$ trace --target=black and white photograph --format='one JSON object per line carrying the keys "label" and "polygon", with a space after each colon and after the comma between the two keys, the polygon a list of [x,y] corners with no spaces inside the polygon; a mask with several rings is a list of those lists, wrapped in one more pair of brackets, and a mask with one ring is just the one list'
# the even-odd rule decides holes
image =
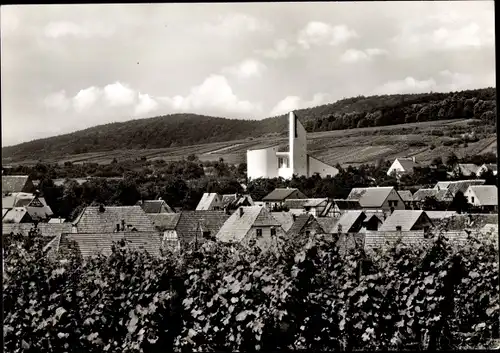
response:
{"label": "black and white photograph", "polygon": [[495,1],[387,1],[14,4],[0,6],[2,167],[2,249],[3,349],[11,353],[63,352],[70,353],[388,351],[500,350],[500,329],[495,12]]}

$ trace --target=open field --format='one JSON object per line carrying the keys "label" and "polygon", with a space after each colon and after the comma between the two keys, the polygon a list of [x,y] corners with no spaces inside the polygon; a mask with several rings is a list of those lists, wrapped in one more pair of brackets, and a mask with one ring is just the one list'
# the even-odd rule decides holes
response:
{"label": "open field", "polygon": [[[392,160],[397,157],[414,156],[423,163],[427,163],[437,156],[445,157],[452,151],[459,157],[489,152],[496,152],[496,135],[491,133],[486,135],[482,135],[479,141],[465,144],[460,141],[460,133],[476,131],[476,120],[444,120],[439,121],[354,129],[312,133],[308,134],[308,151],[311,155],[320,159],[329,164],[339,164],[343,166],[374,162],[381,158]],[[227,162],[236,164],[246,162],[246,150],[251,149],[257,149],[277,145],[283,148],[287,147],[287,138],[284,133],[283,136],[254,138],[181,147],[135,150],[120,150],[72,155],[68,155],[61,158],[48,158],[42,161],[52,163],[69,161],[75,163],[91,162],[100,163],[109,163],[115,158],[119,160],[124,159],[137,158],[176,160],[195,154],[203,161],[213,161],[223,158]],[[3,161],[11,164],[31,164],[37,161]],[[443,145],[454,141],[455,145]]]}

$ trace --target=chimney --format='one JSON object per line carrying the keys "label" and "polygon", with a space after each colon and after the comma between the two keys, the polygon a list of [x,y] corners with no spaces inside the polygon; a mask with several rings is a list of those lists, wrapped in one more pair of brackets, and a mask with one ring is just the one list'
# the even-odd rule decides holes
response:
{"label": "chimney", "polygon": [[414,155],[412,158],[413,163],[416,163],[416,158]]}
{"label": "chimney", "polygon": [[120,225],[118,222],[116,225],[116,232],[119,232],[120,230]]}
{"label": "chimney", "polygon": [[121,223],[121,230],[124,231],[125,229],[125,220],[122,220]]}
{"label": "chimney", "polygon": [[239,210],[240,217],[242,217],[244,212],[243,211],[243,207],[240,207]]}
{"label": "chimney", "polygon": [[99,212],[101,213],[105,212],[105,208],[103,204],[102,203],[99,207]]}

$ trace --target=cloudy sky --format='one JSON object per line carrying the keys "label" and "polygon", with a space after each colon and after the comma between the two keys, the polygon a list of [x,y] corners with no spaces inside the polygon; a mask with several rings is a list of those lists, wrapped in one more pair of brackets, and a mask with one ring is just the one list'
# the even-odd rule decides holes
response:
{"label": "cloudy sky", "polygon": [[494,1],[441,2],[260,3],[206,4],[52,5],[1,6],[1,78],[2,146],[73,131],[100,124],[181,112],[187,112],[241,119],[259,119],[352,96],[412,92],[447,91],[495,86],[494,29]]}

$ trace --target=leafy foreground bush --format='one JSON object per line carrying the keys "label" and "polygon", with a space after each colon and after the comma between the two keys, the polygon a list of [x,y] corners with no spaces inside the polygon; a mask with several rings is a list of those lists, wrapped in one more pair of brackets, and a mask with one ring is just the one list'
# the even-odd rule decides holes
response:
{"label": "leafy foreground bush", "polygon": [[499,326],[498,269],[498,253],[492,241],[471,239],[464,247],[453,247],[441,238],[427,244],[409,247],[399,243],[370,254],[354,249],[346,252],[338,248],[334,240],[312,239],[301,244],[287,244],[280,257],[216,243],[207,243],[197,250],[189,249],[181,255],[167,254],[160,259],[128,250],[125,243],[116,245],[111,256],[84,261],[72,256],[62,256],[51,261],[41,251],[41,242],[18,238],[5,248],[4,281],[4,339],[6,352],[121,352],[307,350],[337,350],[490,348],[498,337]]}

